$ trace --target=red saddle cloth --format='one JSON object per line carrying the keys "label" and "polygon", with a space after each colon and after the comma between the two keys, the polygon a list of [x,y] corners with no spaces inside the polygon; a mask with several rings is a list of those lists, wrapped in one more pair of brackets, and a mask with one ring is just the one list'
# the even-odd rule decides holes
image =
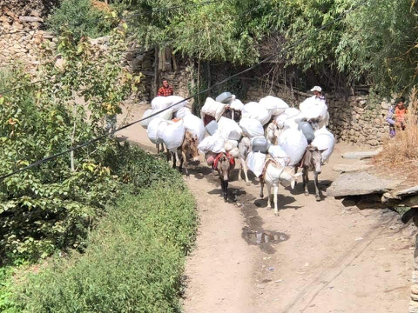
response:
{"label": "red saddle cloth", "polygon": [[235,165],[235,161],[234,157],[233,157],[228,153],[229,152],[225,153],[222,152],[218,154],[215,159],[213,163],[213,169],[216,169],[217,167],[218,162],[221,157],[225,154],[228,159],[229,159],[230,165],[234,167]]}

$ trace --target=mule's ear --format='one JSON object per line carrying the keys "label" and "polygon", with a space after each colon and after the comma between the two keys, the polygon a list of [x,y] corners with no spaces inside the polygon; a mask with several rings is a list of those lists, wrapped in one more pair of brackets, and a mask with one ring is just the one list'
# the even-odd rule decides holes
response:
{"label": "mule's ear", "polygon": [[322,153],[327,150],[329,149],[327,148],[319,150],[320,153]]}

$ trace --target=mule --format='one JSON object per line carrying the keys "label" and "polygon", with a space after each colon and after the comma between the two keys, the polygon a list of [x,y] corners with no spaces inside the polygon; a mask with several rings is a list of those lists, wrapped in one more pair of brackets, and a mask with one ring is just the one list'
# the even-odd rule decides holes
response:
{"label": "mule", "polygon": [[227,201],[228,193],[228,184],[230,179],[230,175],[235,166],[234,158],[228,154],[223,152],[222,152],[217,155],[214,162],[213,167],[217,172],[218,172],[221,183],[222,193],[225,202]]}
{"label": "mule", "polygon": [[233,120],[238,123],[241,119],[242,115],[242,113],[243,112],[239,111],[229,108],[227,108],[222,115],[222,116]]}
{"label": "mule", "polygon": [[192,160],[195,162],[199,162],[198,140],[197,136],[192,134],[188,131],[186,131],[182,145],[178,149],[174,151],[169,152],[172,163],[173,168],[178,168],[179,172],[181,173],[184,167],[187,176],[189,175],[188,170],[189,165],[189,161]]}
{"label": "mule", "polygon": [[[309,196],[308,184],[309,180],[308,174],[310,170],[314,173],[314,177],[315,195],[316,201],[321,201],[322,196],[320,191],[318,187],[318,176],[321,172],[322,157],[321,153],[327,150],[326,149],[320,150],[316,147],[311,144],[307,146],[307,147],[304,155],[299,166],[302,170],[303,183],[303,187],[305,196]],[[295,166],[295,175],[297,172],[299,167]]]}
{"label": "mule", "polygon": [[271,208],[271,189],[273,186],[274,197],[273,195],[274,207],[274,214],[278,216],[278,205],[277,201],[278,195],[279,185],[286,187],[290,186],[293,190],[297,182],[298,177],[302,175],[301,173],[297,173],[293,174],[292,169],[284,166],[272,158],[268,157],[264,167],[263,173],[260,177],[260,198],[263,199],[264,197],[263,189],[266,184],[268,196],[267,201],[267,206]]}
{"label": "mule", "polygon": [[284,131],[278,127],[277,123],[274,120],[270,123],[269,123],[265,130],[265,136],[268,141],[270,141],[271,144],[276,145],[278,144],[278,139],[281,134]]}
{"label": "mule", "polygon": [[248,155],[251,151],[251,140],[247,137],[243,137],[239,142],[238,147],[239,151],[240,169],[239,167],[238,180],[242,182],[242,172],[244,172],[245,181],[248,187],[250,184],[250,182],[248,178],[248,170],[247,166],[246,161]]}

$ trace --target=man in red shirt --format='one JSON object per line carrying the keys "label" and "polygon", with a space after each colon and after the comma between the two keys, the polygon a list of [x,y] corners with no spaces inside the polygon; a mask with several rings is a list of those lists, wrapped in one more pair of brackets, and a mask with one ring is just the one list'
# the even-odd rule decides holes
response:
{"label": "man in red shirt", "polygon": [[159,88],[157,95],[158,96],[164,96],[164,97],[173,95],[173,88],[169,85],[168,80],[163,80],[163,86]]}

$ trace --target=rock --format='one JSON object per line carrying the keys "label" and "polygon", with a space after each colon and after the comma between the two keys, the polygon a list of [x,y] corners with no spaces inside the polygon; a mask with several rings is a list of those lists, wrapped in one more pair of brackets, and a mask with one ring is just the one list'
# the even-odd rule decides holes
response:
{"label": "rock", "polygon": [[377,155],[384,150],[382,149],[384,148],[380,148],[373,151],[354,152],[350,152],[342,154],[342,157],[346,159],[360,159],[360,160],[364,159],[371,158]]}
{"label": "rock", "polygon": [[416,302],[412,300],[411,299],[409,306],[409,311],[407,312],[412,313],[418,313],[418,302]]}
{"label": "rock", "polygon": [[263,284],[258,284],[255,286],[259,289],[264,289],[265,287],[265,285]]}
{"label": "rock", "polygon": [[411,300],[416,301],[418,301],[418,295],[415,294],[411,294]]}
{"label": "rock", "polygon": [[411,293],[413,294],[418,295],[418,285],[412,285],[411,288]]}
{"label": "rock", "polygon": [[373,194],[382,194],[397,187],[402,181],[396,180],[388,180],[379,178],[373,175],[366,172],[356,172],[352,173],[346,173],[339,176],[331,185],[327,190],[327,196],[340,197]]}
{"label": "rock", "polygon": [[362,163],[358,163],[356,164],[338,164],[333,167],[332,170],[338,172],[344,173],[348,173],[360,171],[364,171],[370,168],[371,166],[372,165]]}

